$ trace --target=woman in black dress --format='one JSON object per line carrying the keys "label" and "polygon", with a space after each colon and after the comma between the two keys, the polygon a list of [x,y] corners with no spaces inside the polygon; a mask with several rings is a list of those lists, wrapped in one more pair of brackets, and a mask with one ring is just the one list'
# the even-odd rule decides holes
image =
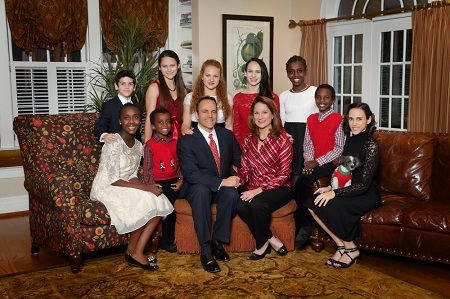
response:
{"label": "woman in black dress", "polygon": [[360,253],[353,240],[361,234],[361,227],[360,218],[366,213],[380,206],[381,202],[380,194],[374,178],[378,166],[379,156],[379,145],[372,135],[375,128],[375,120],[372,112],[366,103],[353,103],[348,108],[343,125],[347,138],[342,155],[351,155],[360,158],[362,166],[353,170],[352,185],[331,191],[331,186],[320,188],[315,193],[317,197],[311,196],[305,204],[318,224],[327,232],[337,245],[337,252],[324,264],[338,268],[347,268],[359,258]]}

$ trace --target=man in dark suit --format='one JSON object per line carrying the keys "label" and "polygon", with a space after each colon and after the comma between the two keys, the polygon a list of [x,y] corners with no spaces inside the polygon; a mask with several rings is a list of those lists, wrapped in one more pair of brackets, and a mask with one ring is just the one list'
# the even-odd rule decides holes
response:
{"label": "man in dark suit", "polygon": [[[229,243],[230,238],[231,222],[236,213],[236,203],[240,196],[236,188],[239,186],[239,177],[231,175],[231,165],[240,166],[241,151],[232,131],[219,127],[215,127],[217,116],[217,105],[214,98],[207,96],[199,99],[196,105],[196,115],[198,119],[198,123],[192,135],[186,135],[179,140],[177,149],[179,162],[184,178],[184,183],[180,192],[180,197],[185,197],[191,206],[195,229],[201,246],[201,263],[206,272],[219,272],[220,268],[215,259],[225,262],[230,260],[229,256],[223,248],[221,243]],[[217,215],[213,230],[212,238],[210,234],[211,218],[211,202],[217,202]]]}
{"label": "man in dark suit", "polygon": [[[122,128],[119,122],[119,116],[121,108],[123,105],[130,102],[136,105],[142,113],[143,110],[141,105],[134,99],[132,99],[132,95],[136,87],[136,78],[133,72],[129,70],[122,70],[116,74],[114,85],[119,94],[103,104],[100,117],[94,128],[94,133],[101,143],[105,142],[108,143],[116,139],[115,133],[118,133]],[[135,134],[135,138],[142,142],[141,139],[140,129]]]}

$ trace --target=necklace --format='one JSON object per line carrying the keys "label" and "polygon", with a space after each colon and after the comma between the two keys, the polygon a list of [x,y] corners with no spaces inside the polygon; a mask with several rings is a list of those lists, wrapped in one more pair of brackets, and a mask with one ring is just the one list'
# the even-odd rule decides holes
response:
{"label": "necklace", "polygon": [[175,84],[174,89],[170,89],[168,85],[167,84],[167,89],[168,87],[169,91],[174,92],[176,90],[176,86]]}
{"label": "necklace", "polygon": [[291,87],[290,92],[295,93],[299,93],[305,91],[309,86],[310,85],[306,84],[306,87],[299,91],[294,91]]}
{"label": "necklace", "polygon": [[258,137],[259,141],[264,142],[267,137],[266,135],[266,138],[262,139],[261,138],[258,133]]}

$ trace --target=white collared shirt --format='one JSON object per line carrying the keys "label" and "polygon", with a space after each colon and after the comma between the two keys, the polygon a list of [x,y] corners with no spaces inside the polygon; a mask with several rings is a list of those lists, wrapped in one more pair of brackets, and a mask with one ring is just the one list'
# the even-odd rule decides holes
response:
{"label": "white collared shirt", "polygon": [[[117,95],[123,106],[124,105],[128,103],[132,103],[131,98],[132,97],[128,98],[128,99],[119,94]],[[108,132],[104,132],[106,133],[102,133],[99,140],[100,142],[104,142],[103,139],[104,136],[108,134]]]}
{"label": "white collared shirt", "polygon": [[132,97],[128,98],[128,99],[119,94],[118,93],[118,97],[122,103],[122,105],[124,105],[128,103],[132,103],[131,98]]}
{"label": "white collared shirt", "polygon": [[217,146],[219,154],[219,158],[220,156],[220,151],[219,144],[216,132],[214,128],[210,133],[205,130],[199,125],[197,125],[197,127],[204,137],[208,144],[209,146],[210,141],[209,134],[212,133],[213,137],[214,140]]}

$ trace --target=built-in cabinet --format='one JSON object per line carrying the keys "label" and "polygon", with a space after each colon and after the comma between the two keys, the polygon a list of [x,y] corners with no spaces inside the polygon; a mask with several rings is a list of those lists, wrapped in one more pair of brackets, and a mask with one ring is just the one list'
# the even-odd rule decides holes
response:
{"label": "built-in cabinet", "polygon": [[188,88],[192,88],[193,81],[192,68],[192,61],[193,57],[192,46],[192,9],[191,0],[169,0],[169,25],[168,48],[175,51],[178,55],[180,59],[183,78]]}

